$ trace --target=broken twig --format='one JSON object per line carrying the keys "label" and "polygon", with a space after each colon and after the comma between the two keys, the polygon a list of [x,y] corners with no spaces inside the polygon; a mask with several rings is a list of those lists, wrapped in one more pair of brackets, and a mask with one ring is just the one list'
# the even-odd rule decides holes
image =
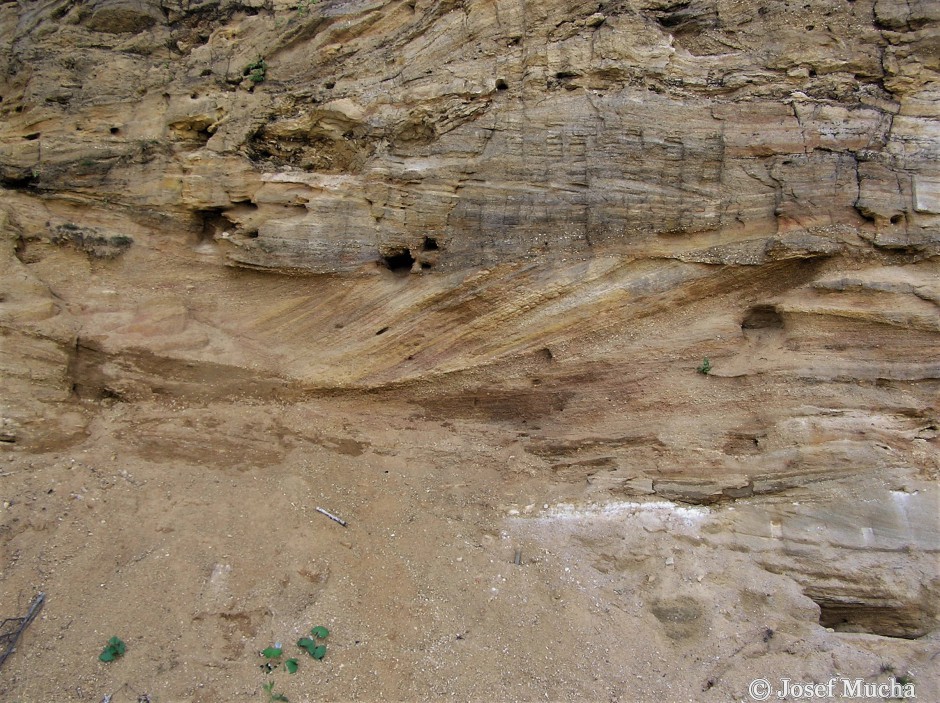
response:
{"label": "broken twig", "polygon": [[316,511],[324,515],[338,523],[344,527],[347,527],[348,525],[346,521],[336,516],[331,513],[320,507],[316,507]]}
{"label": "broken twig", "polygon": [[45,597],[44,592],[39,592],[32,601],[25,616],[5,619],[0,623],[0,645],[5,647],[0,655],[0,668],[13,651],[20,636],[38,614],[44,605]]}

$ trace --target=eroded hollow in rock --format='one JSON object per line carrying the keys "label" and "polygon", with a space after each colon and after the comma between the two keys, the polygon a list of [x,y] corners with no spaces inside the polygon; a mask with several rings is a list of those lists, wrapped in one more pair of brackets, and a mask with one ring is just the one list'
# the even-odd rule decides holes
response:
{"label": "eroded hollow in rock", "polygon": [[755,305],[750,308],[745,315],[740,326],[745,330],[752,329],[782,329],[784,326],[783,318],[774,305]]}
{"label": "eroded hollow in rock", "polygon": [[31,190],[35,188],[39,180],[39,176],[38,171],[32,173],[26,172],[17,174],[9,175],[0,174],[0,187],[12,190]]}
{"label": "eroded hollow in rock", "polygon": [[382,259],[386,267],[394,273],[401,274],[406,274],[410,272],[415,263],[415,259],[407,248],[402,248],[389,251],[389,252],[383,255]]}
{"label": "eroded hollow in rock", "polygon": [[908,639],[914,639],[924,636],[930,629],[929,625],[930,615],[915,604],[907,603],[881,603],[828,597],[822,594],[806,593],[820,608],[819,624],[836,632],[857,633],[865,633],[889,637]]}
{"label": "eroded hollow in rock", "polygon": [[213,208],[211,209],[199,210],[194,213],[201,221],[201,227],[196,234],[197,238],[196,245],[214,242],[215,238],[231,227],[231,223],[228,219],[224,217],[222,208]]}

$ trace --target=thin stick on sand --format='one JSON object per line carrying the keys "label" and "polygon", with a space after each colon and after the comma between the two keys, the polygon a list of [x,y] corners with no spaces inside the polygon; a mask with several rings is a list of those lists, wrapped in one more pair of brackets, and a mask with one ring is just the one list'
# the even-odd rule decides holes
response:
{"label": "thin stick on sand", "polygon": [[6,645],[0,655],[0,667],[15,649],[19,637],[41,610],[45,600],[45,594],[41,591],[32,601],[25,616],[5,619],[0,624],[0,646]]}
{"label": "thin stick on sand", "polygon": [[336,516],[331,513],[320,507],[316,507],[316,511],[324,515],[338,523],[344,527],[347,527],[348,525],[346,521]]}

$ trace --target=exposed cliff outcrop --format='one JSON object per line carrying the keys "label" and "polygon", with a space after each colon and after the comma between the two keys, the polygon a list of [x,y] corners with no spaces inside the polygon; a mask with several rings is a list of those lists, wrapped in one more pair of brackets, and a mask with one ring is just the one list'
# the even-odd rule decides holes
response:
{"label": "exposed cliff outcrop", "polygon": [[[932,59],[933,3],[750,4],[634,2],[595,7],[571,2],[532,8],[520,3],[185,3],[106,2],[81,5],[61,2],[5,9],[5,123],[0,161],[4,184],[44,197],[58,227],[68,220],[61,201],[80,199],[110,211],[110,228],[126,229],[146,211],[159,212],[167,229],[224,243],[223,261],[259,268],[320,273],[351,272],[374,263],[455,270],[510,261],[589,258],[608,251],[635,256],[667,255],[712,263],[756,263],[795,256],[829,256],[842,251],[936,253],[939,214],[936,134],[937,68]],[[48,218],[24,218],[26,236],[43,236]],[[248,75],[256,57],[263,57],[264,70]]]}
{"label": "exposed cliff outcrop", "polygon": [[[463,613],[459,638],[526,614],[519,627],[548,622],[569,597],[597,620],[566,619],[566,633],[654,632],[667,657],[690,658],[710,631],[731,644],[678,688],[623,683],[624,671],[609,662],[592,681],[586,671],[608,656],[596,647],[569,668],[526,651],[514,663],[542,682],[519,691],[484,649],[472,649],[495,673],[486,679],[504,699],[540,697],[548,680],[562,686],[559,698],[686,699],[707,691],[739,699],[754,659],[780,673],[805,659],[813,676],[868,667],[880,656],[929,668],[936,635],[940,389],[940,4],[926,0],[773,1],[643,0],[600,2],[293,0],[46,0],[0,4],[0,322],[4,387],[0,445],[11,457],[0,542],[2,592],[14,600],[32,584],[62,585],[40,564],[49,533],[68,546],[99,524],[90,500],[116,501],[114,487],[160,486],[180,524],[181,587],[191,600],[165,605],[172,617],[202,623],[188,647],[225,635],[208,659],[229,665],[264,631],[279,593],[299,612],[313,613],[306,586],[352,621],[369,619],[368,598],[417,614],[437,591],[452,599],[472,586],[435,569],[411,522],[479,550],[470,560],[496,592],[499,532],[542,555],[501,616]],[[259,469],[274,472],[264,487],[313,500],[324,484],[369,531],[340,548],[324,547],[318,569],[292,561],[281,587],[232,583],[224,560],[189,539],[202,528],[184,508],[192,499],[232,536],[241,509],[260,522],[278,503],[230,504],[212,477],[223,475],[243,501]],[[411,698],[482,693],[471,680],[408,682],[388,667],[389,687],[335,683],[329,696]],[[162,599],[132,560],[154,548],[139,525],[118,516],[129,536],[116,546],[99,534],[90,548],[142,593]],[[411,667],[440,674],[461,656],[441,629],[408,652]],[[390,526],[410,538],[390,592],[368,580],[387,563]],[[240,534],[257,575],[280,568],[259,537]],[[344,602],[331,576],[341,565],[359,578],[356,606]],[[135,493],[134,504],[166,530],[158,493]],[[694,511],[694,524],[647,518],[648,505]],[[22,666],[9,695],[40,696]],[[77,673],[72,664],[40,694],[52,700]],[[561,564],[587,564],[584,585],[552,571]],[[203,700],[231,700],[237,689],[215,681]],[[197,700],[196,683],[162,688],[169,697]],[[68,607],[95,611],[86,592],[72,589]],[[46,499],[34,491],[37,476],[63,487]],[[715,566],[725,560],[746,575],[747,589]],[[788,643],[740,634],[784,628]],[[131,473],[97,476],[119,454]],[[40,505],[73,520],[66,528],[37,513]],[[67,495],[89,496],[89,513],[76,514]],[[79,451],[87,471],[63,474]],[[397,505],[379,489],[372,469],[395,493]],[[308,529],[298,507],[289,524]],[[238,692],[258,689],[246,675]]]}

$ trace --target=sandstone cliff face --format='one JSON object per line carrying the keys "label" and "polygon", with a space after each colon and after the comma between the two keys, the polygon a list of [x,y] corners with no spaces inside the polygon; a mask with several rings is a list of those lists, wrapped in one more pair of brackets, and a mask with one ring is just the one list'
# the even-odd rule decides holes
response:
{"label": "sandstone cliff face", "polygon": [[[522,2],[515,0],[443,2],[50,0],[0,4],[0,232],[4,394],[0,438],[15,460],[84,448],[120,447],[123,456],[157,472],[169,465],[298,468],[304,449],[376,445],[363,461],[406,454],[395,436],[367,437],[376,409],[429,467],[462,463],[479,448],[450,435],[479,436],[480,455],[506,466],[496,479],[483,459],[468,464],[513,497],[485,504],[543,521],[526,504],[669,500],[712,506],[718,515],[697,545],[761,579],[780,576],[798,596],[772,605],[837,629],[927,639],[937,626],[937,496],[940,377],[940,4],[927,0]],[[606,522],[574,554],[626,579],[638,575]],[[669,595],[665,579],[647,593],[666,625],[693,612]],[[689,541],[687,537],[630,545],[653,560]],[[266,421],[238,420],[245,407],[262,408]],[[8,594],[31,578],[23,570],[8,578]],[[329,435],[309,429],[312,417],[334,428]],[[466,479],[447,472],[446,493]],[[707,356],[712,372],[694,372]]]}
{"label": "sandstone cliff face", "polygon": [[[691,262],[755,264],[797,256],[829,256],[847,250],[870,256],[897,250],[922,255],[936,252],[940,196],[936,135],[936,6],[932,3],[851,2],[813,4],[649,1],[604,6],[564,3],[532,8],[520,3],[146,3],[142,2],[48,3],[4,9],[4,129],[0,166],[6,187],[45,198],[58,216],[50,228],[69,222],[64,199],[100,205],[113,220],[96,224],[102,235],[129,233],[144,212],[159,212],[165,229],[211,242],[224,236],[221,261],[258,268],[319,273],[354,272],[373,262],[449,270],[531,259],[589,258],[610,250],[626,256],[671,256]],[[39,237],[46,223],[24,216],[24,236]],[[246,68],[261,56],[266,66],[255,83]]]}

